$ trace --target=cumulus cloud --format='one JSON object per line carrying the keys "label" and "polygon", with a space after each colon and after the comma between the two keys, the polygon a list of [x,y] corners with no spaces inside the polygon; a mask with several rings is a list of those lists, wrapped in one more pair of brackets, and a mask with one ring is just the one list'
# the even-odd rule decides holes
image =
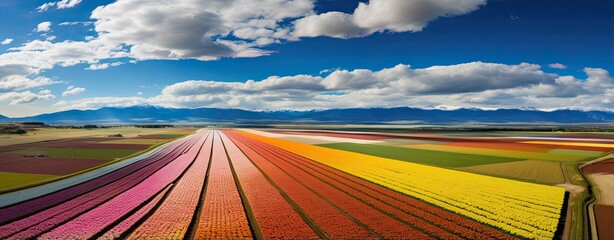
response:
{"label": "cumulus cloud", "polygon": [[463,1],[443,0],[416,0],[412,1],[402,0],[371,0],[367,3],[359,3],[358,7],[350,14],[339,12],[330,12],[309,16],[295,21],[294,26],[295,29],[292,35],[296,38],[303,37],[309,37],[326,36],[338,38],[345,38],[358,37],[386,31],[395,32],[416,32],[421,31],[432,21],[440,17],[448,17],[466,14],[476,10],[481,6],[486,4],[486,0],[467,0]]}
{"label": "cumulus cloud", "polygon": [[114,62],[112,63],[106,63],[92,64],[85,70],[101,70],[106,69],[110,67],[112,67],[119,66],[123,64],[122,62]]}
{"label": "cumulus cloud", "polygon": [[82,0],[60,0],[62,1],[52,2],[48,2],[43,4],[37,8],[38,12],[44,12],[55,6],[57,9],[61,9],[72,8],[82,2]]}
{"label": "cumulus cloud", "polygon": [[86,98],[74,101],[59,101],[53,105],[58,108],[62,109],[95,109],[105,107],[125,107],[130,106],[141,105],[146,103],[146,99],[138,97],[97,97],[93,98]]}
{"label": "cumulus cloud", "polygon": [[46,32],[51,31],[51,27],[52,23],[48,21],[44,22],[39,23],[34,31],[37,32]]}
{"label": "cumulus cloud", "polygon": [[597,68],[584,68],[587,79],[577,79],[572,76],[560,76],[556,74],[544,72],[539,65],[526,63],[510,64],[473,62],[461,64],[414,69],[407,65],[402,64],[381,70],[359,69],[350,70],[336,69],[324,76],[315,75],[273,76],[258,81],[230,82],[195,80],[180,82],[164,87],[158,95],[150,98],[134,97],[104,97],[58,103],[64,109],[78,108],[89,109],[105,106],[129,106],[147,104],[169,107],[186,107],[190,108],[203,107],[236,108],[259,110],[297,109],[301,110],[314,109],[365,107],[431,106],[492,108],[519,108],[526,106],[546,110],[579,106],[586,109],[600,108],[614,110],[611,106],[614,99],[614,80],[606,70]]}
{"label": "cumulus cloud", "polygon": [[26,103],[30,103],[38,101],[47,101],[55,98],[55,97],[50,90],[41,90],[40,92],[36,93],[30,91],[16,92],[12,92],[4,93],[0,94],[0,102],[6,102],[8,101],[10,105],[22,104]]}
{"label": "cumulus cloud", "polygon": [[559,63],[554,63],[547,65],[551,68],[556,69],[566,69],[567,67],[566,65]]}
{"label": "cumulus cloud", "polygon": [[[268,54],[268,52],[254,47],[273,43],[287,33],[282,30],[278,30],[282,21],[289,18],[300,17],[312,12],[313,2],[309,0],[273,0],[255,1],[245,0],[223,1],[181,1],[177,0],[155,1],[144,4],[138,0],[126,0],[114,2],[108,5],[99,7],[94,10],[91,17],[96,20],[94,29],[100,34],[100,38],[112,43],[129,45],[132,58],[141,60],[154,59],[186,59],[213,60],[223,57],[254,57]],[[239,40],[226,38],[233,33]],[[123,14],[127,11],[131,11],[130,15]]]}
{"label": "cumulus cloud", "polygon": [[65,97],[71,95],[76,95],[84,92],[87,89],[80,87],[68,86],[66,90],[62,93],[62,97]]}
{"label": "cumulus cloud", "polygon": [[17,91],[32,88],[45,86],[54,84],[59,83],[48,78],[40,76],[37,76],[30,66],[22,64],[8,64],[4,65],[0,64],[0,94],[7,92]]}
{"label": "cumulus cloud", "polygon": [[4,40],[0,42],[0,45],[7,45],[13,42],[13,39],[9,38],[8,38],[4,39]]}
{"label": "cumulus cloud", "polygon": [[[193,59],[205,61],[223,58],[241,58],[268,55],[273,53],[263,47],[303,37],[328,36],[340,38],[358,37],[384,31],[396,32],[419,31],[436,18],[470,13],[484,4],[485,0],[452,1],[448,0],[418,0],[414,1],[394,0],[372,0],[367,3],[360,3],[353,13],[327,12],[316,14],[314,10],[314,0],[265,0],[261,1],[243,0],[184,1],[180,0],[152,0],[143,5],[143,0],[120,0],[98,7],[90,14],[91,21],[81,22],[61,22],[60,26],[81,25],[86,28],[93,24],[92,35],[85,37],[83,41],[71,41],[53,42],[54,36],[42,35],[48,39],[28,41],[19,47],[11,48],[11,52],[0,55],[0,62],[21,64],[29,63],[40,71],[50,69],[57,65],[65,67],[80,64],[89,64],[88,70],[104,69],[113,65],[102,63],[118,58],[127,58],[131,61]],[[68,8],[76,6],[82,0],[62,0],[47,2],[39,7],[40,12],[52,8]],[[44,22],[39,24],[34,31],[43,33],[51,31],[51,22]]]}

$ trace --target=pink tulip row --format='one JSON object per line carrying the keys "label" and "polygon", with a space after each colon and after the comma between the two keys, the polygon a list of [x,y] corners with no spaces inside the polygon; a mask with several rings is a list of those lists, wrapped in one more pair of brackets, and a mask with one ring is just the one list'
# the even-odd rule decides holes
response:
{"label": "pink tulip row", "polygon": [[292,239],[315,239],[319,238],[318,234],[309,226],[293,208],[255,166],[225,134],[221,132],[221,137],[225,146],[241,187],[249,203],[253,215],[259,226],[260,233],[264,239],[281,239],[285,238]]}
{"label": "pink tulip row", "polygon": [[[174,154],[165,157],[142,168],[134,169],[132,173],[116,181],[77,196],[65,202],[10,223],[0,227],[0,238],[4,238],[10,236],[15,239],[32,237],[49,230],[58,225],[102,203],[132,187],[150,175],[169,162],[173,160]],[[140,164],[135,165],[126,168],[137,168]],[[46,200],[50,197],[42,197]]]}
{"label": "pink tulip row", "polygon": [[165,200],[148,219],[139,226],[129,237],[141,239],[155,237],[169,239],[183,238],[192,220],[199,202],[210,158],[214,134],[210,133],[200,151],[194,162],[181,178],[177,181],[174,187]]}
{"label": "pink tulip row", "polygon": [[116,225],[111,229],[106,232],[99,237],[98,240],[109,240],[118,239],[130,229],[134,225],[155,207],[160,202],[163,197],[169,190],[173,185],[172,183],[159,193],[145,205],[137,211]]}
{"label": "pink tulip row", "polygon": [[167,146],[165,151],[161,151],[145,159],[124,167],[100,177],[91,180],[59,191],[4,208],[0,208],[0,224],[15,220],[21,217],[31,215],[34,213],[69,200],[83,194],[121,179],[137,170],[145,167],[160,160],[173,158],[179,155],[184,148],[188,148],[194,142],[194,137],[190,137]]}
{"label": "pink tulip row", "polygon": [[[185,148],[189,147],[197,138],[191,137],[181,143],[183,147],[174,149],[166,156],[148,161],[143,161],[133,164],[104,176],[62,191],[23,203],[27,207],[37,208],[45,210],[34,213],[29,216],[9,223],[0,227],[0,238],[7,238],[20,239],[34,237],[55,227],[88,210],[121,193],[138,183],[171,161]],[[105,185],[99,186],[105,182],[104,180],[114,176],[116,180]],[[18,210],[25,208],[21,203],[10,208]],[[67,200],[59,204],[53,205],[53,202],[65,199]],[[91,189],[84,189],[85,185],[93,188]],[[58,193],[63,193],[69,196],[58,195]],[[32,209],[27,208],[23,211],[31,210]],[[146,162],[150,165],[142,165]],[[45,204],[50,204],[49,208],[43,209],[49,206]]]}
{"label": "pink tulip row", "polygon": [[180,156],[166,165],[161,169],[147,177],[137,185],[126,190],[120,194],[97,207],[81,215],[41,236],[46,239],[60,239],[89,238],[93,236],[120,219],[166,187],[168,185],[176,180],[190,165],[194,160],[198,152],[204,141],[204,137],[197,134],[201,139],[183,155]]}
{"label": "pink tulip row", "polygon": [[216,134],[216,138],[213,144],[213,150],[206,191],[201,213],[195,234],[195,239],[231,239],[252,238],[248,221],[241,198],[238,191],[228,159],[224,147],[218,134]]}

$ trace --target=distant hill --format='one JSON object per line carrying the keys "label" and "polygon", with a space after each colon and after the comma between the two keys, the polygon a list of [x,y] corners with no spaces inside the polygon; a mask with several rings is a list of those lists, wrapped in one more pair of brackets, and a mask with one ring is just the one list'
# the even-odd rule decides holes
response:
{"label": "distant hill", "polygon": [[187,109],[165,108],[150,106],[135,106],[122,108],[103,108],[95,110],[71,110],[22,118],[4,118],[0,117],[0,121],[42,121],[49,124],[105,124],[128,123],[239,123],[247,124],[252,123],[358,123],[366,124],[385,123],[428,123],[432,124],[465,123],[556,123],[564,124],[579,123],[614,123],[614,112],[603,111],[560,110],[549,112],[535,110],[513,109],[484,110],[478,109],[465,109],[447,110],[412,108],[408,107],[392,108],[361,108],[302,111],[252,111],[236,109],[227,109],[207,108]]}

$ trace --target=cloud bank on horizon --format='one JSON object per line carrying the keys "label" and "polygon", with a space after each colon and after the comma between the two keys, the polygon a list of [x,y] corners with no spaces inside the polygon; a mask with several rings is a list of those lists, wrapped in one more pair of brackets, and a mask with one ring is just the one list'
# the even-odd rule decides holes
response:
{"label": "cloud bank on horizon", "polygon": [[[276,54],[272,47],[319,37],[337,38],[346,41],[378,34],[395,34],[428,31],[428,24],[441,18],[452,18],[469,14],[487,6],[486,0],[455,1],[451,0],[371,0],[357,3],[352,12],[335,11],[318,12],[315,0],[217,0],[205,1],[149,0],[146,5],[140,0],[119,0],[94,8],[87,22],[40,22],[32,31],[33,38],[16,45],[14,38],[6,38],[0,43],[8,48],[0,56],[0,102],[10,105],[2,110],[10,116],[11,105],[45,103],[56,109],[88,109],[111,106],[127,106],[145,104],[173,107],[210,107],[256,109],[311,109],[363,107],[422,106],[439,106],[497,108],[517,108],[525,106],[547,109],[574,107],[588,109],[614,109],[614,80],[606,69],[587,67],[581,70],[586,74],[585,80],[555,72],[568,67],[560,63],[551,63],[545,71],[540,65],[529,63],[507,64],[490,62],[470,61],[456,64],[414,68],[402,63],[382,69],[340,69],[323,71],[323,75],[306,74],[267,77],[263,79],[240,82],[230,82],[222,80],[173,80],[152,96],[113,96],[113,92],[79,99],[73,97],[87,90],[72,81],[57,97],[48,87],[70,83],[46,74],[51,70],[83,65],[82,70],[96,72],[152,60],[199,61],[212,61],[237,58],[253,58]],[[78,8],[82,0],[63,0],[43,4],[37,7],[37,12],[66,11],[70,8]],[[56,40],[58,29],[71,26],[80,26],[91,29],[82,40],[70,39]]]}

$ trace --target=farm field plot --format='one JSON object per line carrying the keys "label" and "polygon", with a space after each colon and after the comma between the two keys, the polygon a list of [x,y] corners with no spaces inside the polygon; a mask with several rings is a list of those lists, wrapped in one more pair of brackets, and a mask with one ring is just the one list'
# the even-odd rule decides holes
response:
{"label": "farm field plot", "polygon": [[434,145],[424,144],[422,145],[409,145],[404,147],[413,149],[437,151],[454,153],[471,154],[476,154],[494,157],[505,157],[521,159],[533,159],[537,160],[560,161],[575,161],[587,158],[587,155],[576,155],[568,153],[566,154],[560,154],[548,152],[515,151],[511,150],[494,149],[466,147],[461,147],[445,145]]}
{"label": "farm field plot", "polygon": [[559,184],[565,182],[560,163],[549,161],[527,160],[522,161],[504,163],[490,164],[458,168],[460,170],[473,172],[488,175],[513,178],[517,178],[533,182],[552,184]]}
{"label": "farm field plot", "polygon": [[[175,137],[189,134],[191,130],[177,129],[146,129],[130,127],[120,127],[93,129],[60,129],[45,127],[30,132],[24,136],[4,136],[0,141],[0,172],[51,175],[55,177],[61,177],[96,168],[149,149],[151,147],[166,143]],[[23,177],[23,181],[30,179],[22,185],[41,183],[48,179]],[[138,139],[139,135],[148,135],[160,135],[164,138],[150,139]],[[0,175],[0,181],[5,181],[4,177]],[[124,137],[112,137],[118,134]],[[4,188],[0,191],[6,190],[11,188]]]}
{"label": "farm field plot", "polygon": [[4,179],[0,183],[0,191],[12,188],[17,187],[23,186],[33,182],[48,180],[56,177],[52,175],[34,174],[15,173],[9,172],[0,172],[0,179]]}
{"label": "farm field plot", "polygon": [[604,205],[597,205],[594,207],[599,240],[600,239],[611,239],[612,236],[614,236],[614,228],[611,227],[614,226],[614,206]]}
{"label": "farm field plot", "polygon": [[[556,231],[562,231],[560,222],[566,189],[534,183],[558,184],[565,182],[561,161],[488,155],[489,151],[507,151],[531,154],[555,154],[589,158],[602,152],[563,148],[550,148],[514,142],[485,142],[487,138],[472,139],[467,135],[437,137],[433,134],[427,138],[441,140],[401,139],[403,143],[415,141],[416,145],[453,146],[459,148],[485,148],[484,154],[416,149],[375,144],[337,143],[320,146],[274,138],[284,134],[258,135],[259,131],[201,129],[188,136],[176,139],[144,154],[42,185],[0,194],[0,239],[290,239],[553,239]],[[90,138],[87,143],[117,145],[150,142],[161,138],[98,139]],[[7,173],[6,177],[54,179],[64,173],[41,175]],[[609,210],[607,201],[596,206],[598,221],[604,222]],[[0,160],[0,166],[23,162],[18,157]],[[39,161],[51,161],[56,158],[31,158],[29,164],[43,165]],[[52,143],[44,148],[60,148],[61,144]],[[108,141],[121,141],[125,143],[104,143]],[[604,167],[590,165],[596,170]],[[512,143],[509,150],[503,146]],[[86,159],[68,159],[80,162]],[[612,184],[603,180],[601,184]]]}
{"label": "farm field plot", "polygon": [[588,174],[597,173],[607,173],[614,174],[614,159],[608,159],[610,160],[606,160],[595,163],[585,167],[581,170],[586,173]]}
{"label": "farm field plot", "polygon": [[560,188],[501,179],[466,173],[372,156],[325,148],[265,137],[243,132],[239,132],[244,136],[276,146],[321,163],[401,192],[473,219],[489,224],[528,238],[549,239],[553,237],[556,230],[564,196],[564,189]]}
{"label": "farm field plot", "polygon": [[460,167],[496,163],[517,161],[521,160],[520,158],[506,157],[495,157],[464,153],[447,152],[439,150],[413,149],[401,147],[385,146],[370,144],[340,143],[336,143],[332,144],[322,144],[318,146],[347,151],[394,159],[437,166],[452,167]]}
{"label": "farm field plot", "polygon": [[69,148],[29,148],[26,149],[8,152],[5,154],[20,155],[34,155],[41,154],[46,155],[50,158],[91,158],[108,159],[112,159],[130,155],[138,151],[137,150],[127,149],[116,149],[108,148],[110,149],[77,148],[73,149]]}

